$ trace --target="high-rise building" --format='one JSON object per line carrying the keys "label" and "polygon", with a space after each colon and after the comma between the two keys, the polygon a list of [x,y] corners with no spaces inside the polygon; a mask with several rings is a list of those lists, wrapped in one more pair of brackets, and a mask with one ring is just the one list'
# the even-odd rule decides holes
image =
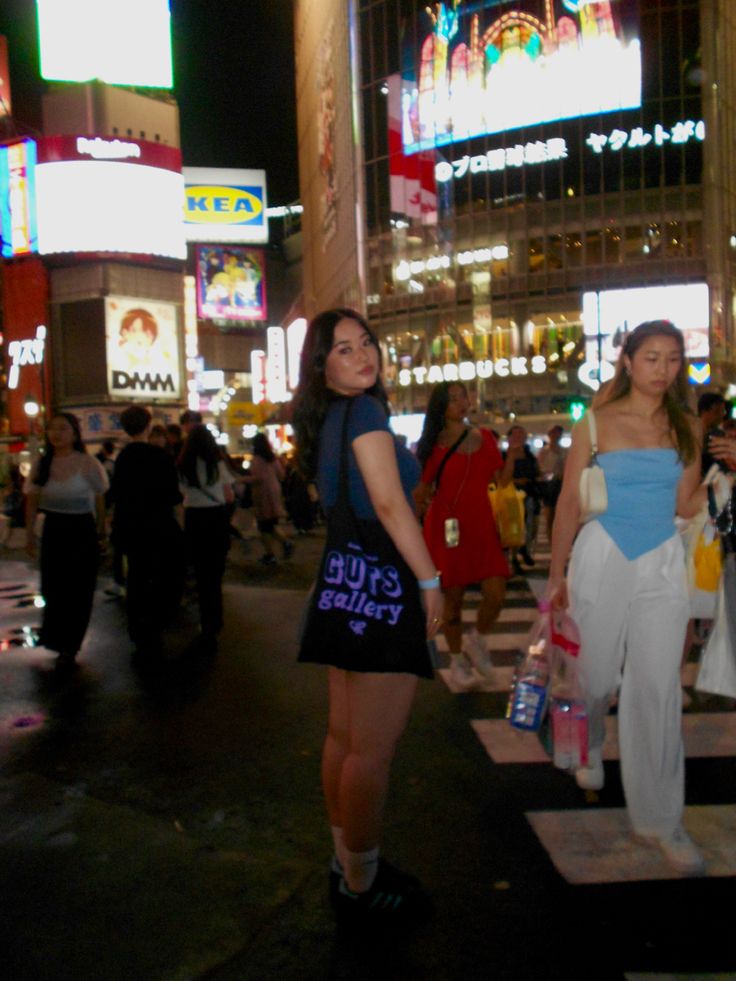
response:
{"label": "high-rise building", "polygon": [[736,112],[736,8],[727,0],[455,0],[428,5],[422,0],[299,0],[296,6],[297,79],[307,312],[346,302],[363,308],[380,335],[393,403],[404,412],[424,409],[432,382],[460,377],[473,387],[488,418],[547,416],[592,393],[610,375],[624,332],[646,319],[670,319],[684,331],[692,383],[724,385],[734,379],[736,236]]}

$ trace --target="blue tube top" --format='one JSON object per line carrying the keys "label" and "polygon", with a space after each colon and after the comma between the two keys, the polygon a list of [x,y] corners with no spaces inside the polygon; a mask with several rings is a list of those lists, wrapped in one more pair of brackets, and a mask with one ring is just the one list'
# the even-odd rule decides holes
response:
{"label": "blue tube top", "polygon": [[632,560],[661,545],[675,533],[676,494],[683,467],[675,449],[668,448],[619,450],[598,454],[598,461],[605,473],[608,495],[608,510],[596,519],[611,537],[627,559]]}

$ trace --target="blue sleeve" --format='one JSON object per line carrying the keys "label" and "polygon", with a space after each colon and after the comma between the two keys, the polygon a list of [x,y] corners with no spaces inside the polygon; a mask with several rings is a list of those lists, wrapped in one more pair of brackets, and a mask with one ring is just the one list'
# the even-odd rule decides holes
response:
{"label": "blue sleeve", "polygon": [[378,431],[384,431],[391,432],[385,410],[377,398],[367,395],[362,395],[355,398],[351,407],[349,422],[349,439],[351,443],[356,438],[369,432]]}

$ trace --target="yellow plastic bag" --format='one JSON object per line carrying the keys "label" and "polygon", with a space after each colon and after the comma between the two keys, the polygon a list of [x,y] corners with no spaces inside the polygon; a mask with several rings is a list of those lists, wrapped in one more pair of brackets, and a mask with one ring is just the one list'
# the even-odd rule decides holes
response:
{"label": "yellow plastic bag", "polygon": [[507,548],[521,547],[525,540],[525,533],[524,492],[517,489],[512,482],[504,487],[499,487],[489,491],[489,494],[502,547]]}
{"label": "yellow plastic bag", "polygon": [[708,592],[717,593],[722,573],[722,553],[720,537],[716,534],[711,537],[704,528],[699,535],[695,545],[693,558],[694,568],[694,579],[695,587]]}

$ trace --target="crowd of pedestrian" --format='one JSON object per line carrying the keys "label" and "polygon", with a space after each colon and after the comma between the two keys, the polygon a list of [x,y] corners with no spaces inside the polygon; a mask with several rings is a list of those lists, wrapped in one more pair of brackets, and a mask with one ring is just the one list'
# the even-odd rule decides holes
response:
{"label": "crowd of pedestrian", "polygon": [[[616,700],[623,786],[632,832],[655,842],[674,869],[701,874],[704,860],[682,826],[685,790],[680,666],[694,636],[684,550],[674,519],[692,520],[715,495],[706,485],[716,472],[736,470],[736,437],[723,395],[706,392],[694,414],[689,407],[683,334],[667,321],[646,322],[626,334],[613,379],[600,389],[565,449],[562,426],[554,425],[538,454],[518,421],[507,432],[503,452],[496,432],[470,424],[470,395],[461,381],[443,382],[432,390],[416,453],[392,434],[378,341],[366,319],[352,309],[323,311],[308,324],[293,407],[296,458],[281,462],[264,432],[253,438],[251,468],[244,473],[222,451],[197,412],[184,412],[178,425],[156,426],[148,409],[134,404],[120,414],[127,441],[116,457],[114,444],[104,443],[96,458],[87,454],[75,416],[57,412],[48,424],[45,446],[25,485],[28,550],[35,553],[37,514],[44,513],[40,562],[44,611],[40,643],[58,653],[59,668],[73,667],[90,619],[100,549],[110,523],[115,580],[125,592],[129,634],[139,655],[156,653],[179,608],[189,565],[196,586],[201,646],[214,651],[223,623],[222,582],[238,504],[252,507],[266,567],[290,558],[295,542],[284,526],[287,514],[297,534],[311,530],[320,512],[326,523],[325,547],[300,632],[298,660],[327,667],[328,715],[320,770],[333,847],[328,892],[339,920],[354,925],[421,922],[433,907],[419,880],[388,863],[381,853],[383,822],[392,762],[421,678],[433,678],[437,660],[434,638],[442,631],[448,647],[451,681],[465,691],[493,672],[489,641],[511,577],[532,566],[541,515],[552,547],[547,596],[554,610],[569,610],[580,633],[579,684],[589,723],[587,762],[572,772],[580,788],[600,791],[606,778],[602,755],[606,713]],[[517,494],[522,514],[514,541],[503,541],[489,494],[490,487]],[[582,485],[592,461],[601,468],[606,498],[592,518],[583,511]],[[463,604],[471,584],[481,592],[473,629],[463,631]],[[732,493],[731,481],[721,478],[721,501]]]}
{"label": "crowd of pedestrian", "polygon": [[237,502],[235,488],[252,490],[251,501],[264,549],[263,564],[276,564],[272,541],[281,541],[284,560],[291,557],[295,545],[279,525],[286,513],[283,503],[283,470],[264,433],[254,439],[252,470],[245,473],[221,450],[199,413],[188,409],[177,424],[154,424],[151,412],[142,405],[130,405],[119,416],[127,440],[117,454],[115,441],[106,439],[93,457],[87,451],[76,416],[68,412],[55,413],[48,422],[43,449],[23,487],[19,471],[6,498],[6,511],[17,525],[26,527],[26,550],[33,559],[40,541],[41,592],[44,602],[39,644],[57,653],[56,671],[64,674],[74,667],[88,627],[101,557],[108,549],[114,582],[108,592],[125,600],[128,631],[137,661],[150,664],[162,652],[165,635],[181,608],[189,571],[199,610],[199,649],[213,651],[223,626],[222,582],[232,533],[240,535],[231,523]]}

